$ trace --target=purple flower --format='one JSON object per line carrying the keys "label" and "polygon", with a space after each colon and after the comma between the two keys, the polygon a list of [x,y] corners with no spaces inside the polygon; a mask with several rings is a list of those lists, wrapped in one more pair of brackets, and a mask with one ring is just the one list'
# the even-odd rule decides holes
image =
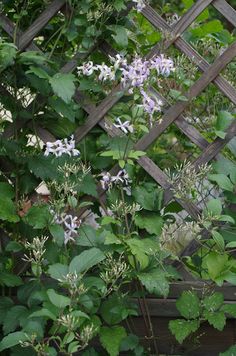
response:
{"label": "purple flower", "polygon": [[149,61],[144,61],[139,57],[135,57],[135,58],[132,62],[132,63],[123,68],[121,68],[122,76],[121,81],[125,87],[128,83],[130,83],[132,87],[142,87],[145,82],[148,78],[150,73],[149,65]]}
{"label": "purple flower", "polygon": [[107,189],[111,188],[112,184],[111,180],[111,176],[109,172],[106,172],[101,174],[102,178],[100,181],[101,185],[103,190],[109,190]]}
{"label": "purple flower", "polygon": [[142,102],[142,106],[147,113],[152,117],[155,112],[160,112],[161,110],[161,106],[163,105],[162,101],[154,97],[150,97],[144,90],[141,90],[141,93],[143,98]]}
{"label": "purple flower", "polygon": [[158,74],[160,74],[164,76],[169,76],[171,72],[172,72],[176,69],[174,69],[174,64],[172,60],[168,58],[165,58],[163,54],[162,54],[159,56],[153,57],[150,62],[151,64],[151,69],[155,69],[156,70]]}

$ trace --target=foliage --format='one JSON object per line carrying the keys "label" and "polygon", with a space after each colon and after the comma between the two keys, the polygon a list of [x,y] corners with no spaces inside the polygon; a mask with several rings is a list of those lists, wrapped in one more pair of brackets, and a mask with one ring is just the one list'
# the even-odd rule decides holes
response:
{"label": "foliage", "polygon": [[[130,328],[130,318],[134,318],[142,312],[137,302],[145,306],[144,320],[147,327],[147,339],[155,341],[153,325],[145,300],[150,294],[160,298],[168,298],[171,282],[182,279],[172,262],[178,262],[195,278],[206,281],[208,287],[199,295],[194,290],[184,291],[175,304],[182,318],[170,321],[169,328],[180,344],[197,333],[202,323],[206,322],[219,331],[223,330],[228,315],[236,317],[236,304],[225,304],[222,293],[215,292],[215,286],[221,287],[225,281],[236,285],[236,261],[232,253],[236,246],[235,223],[236,149],[235,138],[230,141],[214,163],[195,168],[185,159],[191,155],[196,158],[200,151],[172,124],[159,139],[147,150],[140,148],[153,127],[157,128],[168,104],[188,102],[187,91],[200,76],[200,72],[187,57],[171,46],[164,55],[148,57],[149,51],[157,44],[161,49],[169,40],[170,33],[155,30],[140,11],[147,5],[143,0],[134,1],[132,10],[128,11],[129,2],[125,0],[66,1],[66,5],[49,22],[34,40],[32,46],[20,50],[19,29],[24,33],[45,8],[47,1],[4,1],[0,8],[16,26],[11,40],[1,27],[0,58],[1,85],[0,90],[1,133],[0,142],[0,221],[1,227],[0,318],[1,332],[0,351],[17,355],[71,355],[78,352],[83,356],[98,355],[93,346],[98,342],[102,354],[119,355],[123,351],[135,356],[148,354]],[[209,142],[225,139],[228,129],[235,119],[234,106],[211,84],[206,90],[189,104],[184,114],[185,120]],[[183,39],[192,45],[209,63],[235,40],[235,35],[212,9],[206,8],[183,34]],[[195,3],[189,0],[178,2],[149,2],[171,25]],[[163,190],[139,165],[150,166],[150,159],[165,171],[172,196],[170,201]],[[222,73],[231,83],[235,85],[235,60]],[[198,207],[199,215],[195,220],[181,208],[193,204]],[[194,239],[198,247],[190,257],[182,252]],[[113,104],[104,117],[104,108],[109,99]],[[162,103],[157,92],[167,99]],[[99,127],[92,124],[102,118]],[[234,352],[234,346],[222,355]],[[105,99],[112,90],[114,95]]]}

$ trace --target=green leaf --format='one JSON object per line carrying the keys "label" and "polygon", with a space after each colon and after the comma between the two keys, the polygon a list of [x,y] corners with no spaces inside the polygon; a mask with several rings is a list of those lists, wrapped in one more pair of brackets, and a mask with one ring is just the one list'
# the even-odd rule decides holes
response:
{"label": "green leaf", "polygon": [[14,306],[7,312],[6,317],[3,324],[3,328],[4,334],[8,334],[10,332],[14,331],[18,325],[20,325],[22,319],[24,319],[27,315],[28,317],[28,311],[26,307],[21,305],[17,305],[15,306]]}
{"label": "green leaf", "polygon": [[0,297],[0,324],[2,324],[4,322],[6,315],[9,310],[13,305],[13,300],[8,297],[2,297],[4,296]]}
{"label": "green leaf", "polygon": [[223,236],[218,232],[214,230],[211,232],[212,236],[212,237],[215,242],[217,246],[220,250],[224,250],[225,246],[225,244]]}
{"label": "green leaf", "polygon": [[42,55],[38,52],[34,51],[28,51],[20,53],[20,60],[18,60],[22,63],[29,64],[34,64],[41,65],[45,63],[48,60],[46,56]]}
{"label": "green leaf", "polygon": [[22,280],[19,276],[6,272],[0,272],[0,284],[9,287],[14,287],[19,286],[23,284]]}
{"label": "green leaf", "polygon": [[19,243],[15,241],[11,241],[7,244],[6,249],[6,251],[11,252],[18,252],[22,250],[23,248],[22,244]]}
{"label": "green leaf", "polygon": [[72,122],[76,121],[75,120],[75,111],[73,110],[73,106],[69,105],[68,105],[61,99],[57,97],[52,97],[48,99],[50,105],[59,115],[64,117],[68,119]]}
{"label": "green leaf", "polygon": [[51,303],[57,307],[61,309],[65,308],[66,306],[70,305],[71,301],[70,298],[67,297],[59,294],[54,291],[53,289],[49,289],[48,291],[47,289],[47,294]]}
{"label": "green leaf", "polygon": [[10,199],[14,198],[15,194],[14,192],[14,188],[9,184],[4,182],[0,182],[0,197],[1,201],[3,199]]}
{"label": "green leaf", "polygon": [[69,272],[77,272],[78,274],[88,270],[92,267],[96,265],[106,258],[104,254],[100,249],[96,248],[91,248],[91,249],[84,251],[79,255],[73,258],[69,266]]}
{"label": "green leaf", "polygon": [[212,278],[212,280],[216,281],[217,277],[219,277],[226,268],[227,268],[228,256],[229,255],[225,254],[222,255],[216,252],[211,252],[205,257],[206,264],[210,278]]}
{"label": "green leaf", "polygon": [[236,354],[236,345],[231,346],[227,351],[226,349],[226,351],[219,354],[219,356],[235,356]]}
{"label": "green leaf", "polygon": [[63,280],[66,275],[68,274],[69,270],[68,266],[64,265],[60,263],[55,263],[57,264],[50,265],[48,271],[49,275],[53,278],[57,280]]}
{"label": "green leaf", "polygon": [[1,43],[0,46],[0,70],[4,70],[5,69],[9,66],[13,65],[17,54],[17,47],[12,43]]}
{"label": "green leaf", "polygon": [[4,350],[12,347],[19,344],[21,340],[22,341],[27,341],[28,339],[28,337],[24,332],[20,331],[16,331],[18,332],[11,333],[6,336],[1,340],[0,345],[0,352]]}
{"label": "green leaf", "polygon": [[102,345],[108,353],[111,356],[115,356],[119,355],[119,349],[122,341],[127,335],[126,331],[123,327],[119,326],[115,326],[113,327],[102,327],[100,330],[100,340]]}
{"label": "green leaf", "polygon": [[221,311],[223,311],[225,313],[229,314],[229,315],[234,317],[235,319],[236,317],[236,304],[224,304],[221,309]]}
{"label": "green leaf", "polygon": [[197,295],[194,291],[184,291],[181,296],[176,302],[176,306],[181,315],[187,319],[194,319],[200,316],[200,301]]}
{"label": "green leaf", "polygon": [[46,71],[42,68],[33,66],[30,66],[30,68],[27,72],[26,70],[26,74],[33,74],[37,76],[38,78],[43,79],[49,79],[50,77]]}
{"label": "green leaf", "polygon": [[103,302],[101,307],[100,310],[101,315],[105,322],[109,325],[119,324],[122,320],[126,319],[129,315],[137,315],[137,312],[135,308],[134,310],[134,306],[129,303],[127,298],[123,298],[118,295],[114,294],[116,295],[111,295],[108,299]]}
{"label": "green leaf", "polygon": [[216,122],[216,126],[215,126],[217,131],[225,132],[233,120],[234,119],[232,114],[230,112],[224,111],[220,111],[218,114],[217,120]]}
{"label": "green leaf", "polygon": [[196,331],[199,328],[200,324],[198,320],[185,320],[177,319],[175,320],[171,320],[169,323],[169,328],[171,332],[175,337],[180,344],[192,333]]}
{"label": "green leaf", "polygon": [[206,296],[203,300],[203,306],[209,311],[213,312],[220,308],[224,301],[224,297],[222,293],[216,292],[209,296]]}
{"label": "green leaf", "polygon": [[221,215],[222,209],[222,204],[220,199],[212,199],[208,202],[207,203],[207,209],[204,210],[204,213],[207,215],[209,213],[214,216],[218,216]]}
{"label": "green leaf", "polygon": [[222,174],[211,174],[207,177],[212,181],[216,182],[220,188],[224,190],[233,192],[234,186],[230,180],[226,175]]}
{"label": "green leaf", "polygon": [[6,199],[1,199],[0,210],[0,219],[2,220],[6,220],[6,221],[15,223],[19,221],[20,219],[16,211],[16,207],[12,200],[5,198]]}
{"label": "green leaf", "polygon": [[226,319],[225,315],[223,311],[215,311],[213,312],[207,311],[204,312],[204,317],[206,318],[210,325],[211,325],[218,330],[221,331],[223,330],[225,325],[226,325]]}
{"label": "green leaf", "polygon": [[140,212],[142,213],[137,213],[135,216],[135,223],[139,228],[144,229],[151,234],[160,235],[163,224],[163,220],[157,213],[151,212]]}
{"label": "green leaf", "polygon": [[74,83],[76,79],[74,75],[70,73],[58,73],[49,79],[49,81],[55,94],[65,102],[69,104],[75,92],[75,85]]}
{"label": "green leaf", "polygon": [[144,209],[152,211],[157,211],[161,209],[161,205],[163,197],[163,191],[159,189],[154,185],[146,182],[145,186],[140,186],[136,187],[133,191],[133,195],[137,203],[139,203]]}
{"label": "green leaf", "polygon": [[220,32],[223,30],[223,26],[221,22],[222,21],[216,20],[211,20],[213,21],[209,21],[202,25],[197,28],[192,29],[191,32],[194,37],[201,38],[201,39],[206,36],[210,34]]}
{"label": "green leaf", "polygon": [[54,224],[49,226],[49,230],[53,237],[55,242],[58,246],[63,246],[64,240],[64,230],[62,226],[58,224]]}
{"label": "green leaf", "polygon": [[55,315],[49,310],[45,308],[41,308],[43,309],[36,311],[29,315],[29,318],[42,317],[46,317],[44,318],[49,319],[56,320],[57,319]]}
{"label": "green leaf", "polygon": [[126,48],[128,45],[128,37],[126,28],[122,26],[118,25],[112,25],[108,27],[114,33],[112,36],[115,41],[119,47],[124,48]]}
{"label": "green leaf", "polygon": [[33,226],[34,229],[41,229],[47,227],[50,220],[52,219],[50,214],[48,205],[44,204],[40,205],[34,205],[29,209],[27,213],[24,217],[25,222],[31,226]]}
{"label": "green leaf", "polygon": [[147,255],[145,250],[143,241],[140,239],[133,238],[126,241],[126,242],[129,247],[131,252],[136,258],[137,262],[139,262],[141,269],[143,269],[147,267],[149,262],[149,259]]}
{"label": "green leaf", "polygon": [[96,197],[98,197],[97,188],[95,180],[91,174],[87,174],[81,183],[79,188],[82,193],[90,195]]}
{"label": "green leaf", "polygon": [[169,285],[168,281],[166,277],[166,273],[162,270],[160,269],[156,269],[147,273],[140,273],[139,272],[138,277],[141,282],[145,287],[149,293],[154,294],[158,296],[162,296],[167,297],[169,292]]}

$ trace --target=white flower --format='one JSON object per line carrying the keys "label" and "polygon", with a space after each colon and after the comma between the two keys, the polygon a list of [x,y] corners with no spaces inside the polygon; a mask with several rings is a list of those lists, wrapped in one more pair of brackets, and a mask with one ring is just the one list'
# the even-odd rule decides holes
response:
{"label": "white flower", "polygon": [[146,5],[145,6],[145,1],[143,0],[133,0],[134,3],[136,3],[135,7],[138,12],[140,12],[144,9]]}
{"label": "white flower", "polygon": [[54,216],[54,222],[58,224],[63,226],[64,230],[64,242],[65,246],[69,241],[74,241],[74,238],[78,233],[77,229],[79,228],[81,224],[81,220],[77,220],[79,219],[75,216],[73,217],[72,215],[63,213],[60,215],[55,215],[55,214],[52,210],[51,212]]}
{"label": "white flower", "polygon": [[47,155],[52,154],[58,157],[62,156],[62,154],[67,154],[70,156],[79,156],[80,154],[79,149],[78,151],[75,147],[75,142],[73,134],[70,139],[69,142],[67,138],[63,140],[57,140],[54,142],[47,142],[46,145],[46,149],[44,153],[45,156],[49,156]]}
{"label": "white flower", "polygon": [[126,185],[124,186],[128,186],[132,181],[129,178],[128,174],[125,169],[123,169],[119,171],[116,176],[112,176],[111,178],[111,182],[115,182],[113,183],[118,184],[120,183]]}
{"label": "white flower", "polygon": [[116,54],[115,57],[113,57],[109,55],[109,60],[110,58],[111,63],[113,63],[113,67],[115,71],[121,67],[125,67],[127,65],[127,61],[122,55],[118,54]]}
{"label": "white flower", "polygon": [[122,123],[119,117],[117,118],[116,119],[117,124],[114,124],[115,127],[121,129],[126,135],[128,132],[133,133],[134,129],[132,123],[131,125],[129,121],[124,121],[126,122]]}
{"label": "white flower", "polygon": [[111,174],[108,172],[104,173],[101,174],[102,178],[100,181],[101,185],[103,190],[106,190],[110,188],[111,186]]}
{"label": "white flower", "polygon": [[96,69],[101,72],[100,73],[98,77],[99,80],[102,81],[111,80],[111,81],[115,80],[115,73],[112,67],[110,67],[103,63],[102,65],[98,65],[97,64]]}
{"label": "white flower", "polygon": [[96,71],[96,65],[95,67],[92,61],[90,61],[86,63],[82,63],[84,64],[76,69],[78,69],[78,72],[79,76],[80,75],[81,71],[83,75],[88,76],[92,75],[94,71],[95,69]]}

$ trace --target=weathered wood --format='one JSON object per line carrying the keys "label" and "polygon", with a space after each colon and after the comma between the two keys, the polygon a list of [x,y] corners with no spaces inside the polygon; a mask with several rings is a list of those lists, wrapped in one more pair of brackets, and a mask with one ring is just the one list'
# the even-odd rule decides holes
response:
{"label": "weathered wood", "polygon": [[[194,49],[183,39],[179,37],[172,43],[180,50],[193,62],[198,66],[200,70],[205,71],[209,68],[210,64]],[[152,7],[147,5],[142,12],[145,17],[151,22],[153,26],[166,32],[167,31],[171,37],[172,33],[172,27],[168,25],[165,21]],[[234,87],[223,77],[219,75],[213,81],[222,92],[236,105],[236,91]],[[153,48],[153,54],[159,53],[160,49],[160,44],[156,44],[155,51]],[[233,12],[236,13],[236,11]]]}
{"label": "weathered wood", "polygon": [[24,50],[31,42],[34,38],[46,25],[57,13],[65,4],[67,0],[54,0],[42,13],[24,33],[19,36],[18,45],[18,46],[20,50]]}
{"label": "weathered wood", "polygon": [[234,8],[230,6],[230,4],[226,2],[228,1],[222,0],[214,0],[212,3],[212,4],[217,10],[221,12],[222,15],[232,24],[236,27],[236,12]]}
{"label": "weathered wood", "polygon": [[150,132],[142,137],[136,145],[136,149],[145,150],[159,137],[161,133],[165,131],[168,126],[187,108],[191,100],[200,94],[207,86],[223,69],[236,55],[236,41],[231,46],[227,48],[223,54],[217,58],[215,62],[211,65],[207,71],[203,73],[201,77],[194,83],[187,93],[184,94],[188,101],[179,101],[170,108],[162,117],[162,121],[153,126]]}

